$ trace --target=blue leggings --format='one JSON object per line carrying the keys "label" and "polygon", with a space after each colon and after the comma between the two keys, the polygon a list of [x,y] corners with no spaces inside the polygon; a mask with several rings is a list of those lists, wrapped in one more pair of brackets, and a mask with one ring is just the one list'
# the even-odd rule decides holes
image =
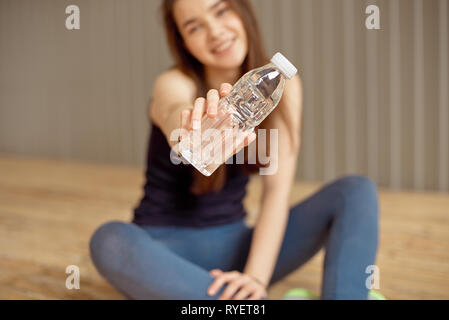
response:
{"label": "blue leggings", "polygon": [[[249,252],[253,230],[242,219],[228,224],[203,228],[171,226],[138,226],[132,223],[116,222],[108,222],[97,229],[90,240],[90,252],[92,260],[98,271],[112,286],[129,299],[217,299],[227,286],[223,286],[214,296],[207,295],[206,290],[214,279],[209,273],[210,269],[218,268],[226,271],[237,270],[242,272]],[[270,283],[272,285],[300,267],[310,259],[324,246],[325,254],[321,292],[321,299],[367,299],[368,290],[365,280],[371,275],[365,272],[367,267],[375,264],[378,242],[378,203],[376,186],[369,178],[355,175],[342,177],[326,185],[314,194],[290,209],[288,224]]]}

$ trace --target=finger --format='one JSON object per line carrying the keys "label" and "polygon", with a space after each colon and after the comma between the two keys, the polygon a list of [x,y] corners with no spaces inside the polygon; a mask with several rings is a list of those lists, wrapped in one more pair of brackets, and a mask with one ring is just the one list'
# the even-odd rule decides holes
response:
{"label": "finger", "polygon": [[249,300],[260,300],[262,298],[262,294],[261,294],[257,292],[253,293],[248,299]]}
{"label": "finger", "polygon": [[232,85],[228,83],[223,83],[222,85],[221,83],[220,90],[220,97],[222,97],[226,96],[230,93],[232,89]]}
{"label": "finger", "polygon": [[188,130],[189,128],[189,123],[192,111],[192,109],[186,109],[181,112],[181,128]]}
{"label": "finger", "polygon": [[231,299],[233,300],[241,300],[245,299],[252,294],[253,291],[246,286],[241,288],[240,289],[236,295]]}
{"label": "finger", "polygon": [[181,130],[181,141],[184,137],[185,139],[186,131],[190,131],[189,122],[190,124],[191,109],[186,109],[188,110],[183,110],[181,113],[181,129],[185,129],[183,130]]}
{"label": "finger", "polygon": [[207,113],[210,118],[214,118],[217,114],[218,103],[220,98],[219,95],[218,91],[214,89],[211,89],[207,94]]}
{"label": "finger", "polygon": [[208,291],[209,295],[215,295],[224,284],[229,281],[237,277],[238,276],[232,273],[223,273],[217,277],[209,287]]}
{"label": "finger", "polygon": [[247,299],[250,300],[259,300],[263,298],[263,297],[267,297],[267,294],[265,290],[257,290],[252,293],[252,295]]}
{"label": "finger", "polygon": [[233,278],[237,277],[237,275],[227,272],[229,273],[223,273],[217,276],[217,277],[209,287],[208,293],[211,295],[215,295],[223,285],[227,282],[232,280]]}
{"label": "finger", "polygon": [[229,283],[224,291],[218,299],[219,300],[225,300],[229,299],[243,286],[248,282],[248,279],[247,279],[243,277],[235,278],[235,279]]}
{"label": "finger", "polygon": [[221,269],[211,269],[210,272],[222,272]]}
{"label": "finger", "polygon": [[224,273],[219,269],[213,269],[209,271],[210,274],[216,276],[214,275],[218,275],[222,273]]}
{"label": "finger", "polygon": [[201,119],[204,112],[205,105],[206,99],[201,97],[195,100],[194,107],[192,114],[192,126],[193,130],[199,130],[201,127]]}

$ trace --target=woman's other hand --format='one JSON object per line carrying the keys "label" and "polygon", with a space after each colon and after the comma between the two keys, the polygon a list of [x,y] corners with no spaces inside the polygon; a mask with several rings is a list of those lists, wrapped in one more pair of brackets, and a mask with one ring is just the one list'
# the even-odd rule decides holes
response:
{"label": "woman's other hand", "polygon": [[209,272],[215,279],[208,289],[207,293],[210,295],[215,295],[224,284],[228,284],[226,288],[217,300],[228,300],[232,298],[232,300],[259,300],[267,297],[267,293],[265,285],[264,285],[254,278],[247,274],[241,273],[238,271],[224,272],[219,269],[214,269]]}

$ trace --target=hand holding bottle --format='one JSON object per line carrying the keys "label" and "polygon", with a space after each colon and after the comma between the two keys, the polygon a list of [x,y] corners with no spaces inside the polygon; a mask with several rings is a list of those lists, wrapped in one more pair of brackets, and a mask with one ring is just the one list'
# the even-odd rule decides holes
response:
{"label": "hand holding bottle", "polygon": [[[223,112],[226,110],[219,110],[219,105],[220,99],[229,95],[232,89],[232,85],[228,83],[224,83],[220,86],[220,90],[212,89],[208,91],[206,98],[200,97],[195,100],[193,108],[188,108],[181,111],[180,128],[180,129],[179,143],[193,131],[201,131],[203,122],[207,118],[213,119],[216,118],[219,112]],[[240,132],[237,141],[242,141],[242,143],[236,145],[232,153],[232,155],[236,154],[243,148],[249,145],[256,137],[256,133],[252,132]]]}

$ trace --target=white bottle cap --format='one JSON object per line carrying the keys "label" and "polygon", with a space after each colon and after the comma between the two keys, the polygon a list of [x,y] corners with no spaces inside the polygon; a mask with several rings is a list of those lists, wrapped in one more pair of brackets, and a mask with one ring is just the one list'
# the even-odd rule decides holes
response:
{"label": "white bottle cap", "polygon": [[271,62],[278,67],[283,74],[289,79],[290,79],[296,74],[298,70],[297,69],[285,56],[278,52],[272,57]]}

